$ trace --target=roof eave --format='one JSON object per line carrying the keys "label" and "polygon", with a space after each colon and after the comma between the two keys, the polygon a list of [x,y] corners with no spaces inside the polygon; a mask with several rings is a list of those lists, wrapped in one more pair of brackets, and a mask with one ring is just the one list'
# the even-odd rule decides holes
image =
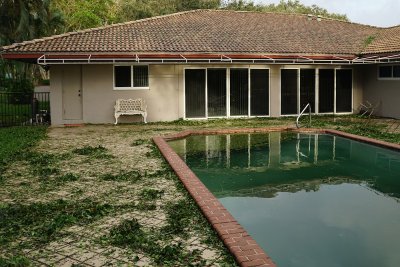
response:
{"label": "roof eave", "polygon": [[352,60],[357,57],[353,55],[333,55],[315,54],[311,55],[299,53],[288,53],[284,54],[268,53],[234,53],[230,52],[224,53],[218,53],[206,52],[200,53],[196,52],[190,53],[116,53],[81,53],[77,52],[73,53],[69,52],[47,53],[30,53],[12,52],[4,53],[0,56],[5,59],[34,62],[45,65],[49,64],[88,63],[94,64],[99,63],[135,62],[158,63],[236,63],[270,63],[305,64],[328,63],[334,64],[339,63],[343,63],[350,64]]}

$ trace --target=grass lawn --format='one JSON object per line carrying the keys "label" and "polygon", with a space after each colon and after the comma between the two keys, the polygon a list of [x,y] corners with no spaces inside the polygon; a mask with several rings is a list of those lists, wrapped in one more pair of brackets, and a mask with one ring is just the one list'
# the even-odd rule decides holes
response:
{"label": "grass lawn", "polygon": [[[34,266],[38,265],[53,266],[65,265],[84,266],[144,265],[189,266],[234,266],[235,262],[204,218],[179,181],[151,141],[152,136],[167,134],[189,129],[285,126],[293,126],[293,118],[280,119],[222,120],[198,121],[180,121],[169,123],[158,123],[123,125],[91,125],[73,128],[16,127],[0,129],[0,155],[2,175],[0,182],[0,266]],[[379,120],[370,122],[352,116],[339,118],[329,117],[313,117],[313,127],[326,127],[400,143],[400,133],[386,133],[387,122]]]}

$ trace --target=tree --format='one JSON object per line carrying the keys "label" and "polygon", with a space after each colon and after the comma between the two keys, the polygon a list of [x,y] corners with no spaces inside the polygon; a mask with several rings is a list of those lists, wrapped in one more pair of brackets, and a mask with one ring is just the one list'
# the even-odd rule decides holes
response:
{"label": "tree", "polygon": [[242,0],[235,0],[231,1],[227,1],[223,4],[225,9],[239,10],[250,11],[271,12],[292,13],[308,14],[319,15],[330,18],[348,21],[348,19],[346,15],[328,12],[327,10],[316,5],[306,6],[298,0],[282,0],[277,4],[267,4],[269,5],[256,4],[252,1]]}
{"label": "tree", "polygon": [[50,8],[50,0],[4,0],[0,2],[0,39],[1,45],[5,45],[26,40],[30,40],[36,38],[49,35],[54,34],[60,31],[63,24],[61,13],[58,11]]}
{"label": "tree", "polygon": [[176,9],[178,11],[183,11],[199,9],[216,9],[220,7],[222,3],[220,0],[177,0],[179,1],[175,1]]}
{"label": "tree", "polygon": [[61,10],[64,16],[65,23],[63,31],[67,32],[96,27],[109,24],[114,22],[115,18],[115,1],[111,0],[93,0],[89,1],[85,0],[53,0],[51,6],[52,10]]}
{"label": "tree", "polygon": [[169,14],[177,12],[198,9],[218,9],[221,5],[221,0],[119,0],[117,2],[116,15],[117,21],[121,22],[135,20],[155,16]]}
{"label": "tree", "polygon": [[[50,8],[50,0],[2,0],[0,3],[0,44],[1,46],[33,39],[54,34],[59,33],[63,24],[62,16],[58,11]],[[17,87],[13,85],[26,85],[32,82],[37,66],[20,62],[0,61],[0,79],[4,84],[8,84],[13,90]],[[19,90],[25,88],[16,88]]]}

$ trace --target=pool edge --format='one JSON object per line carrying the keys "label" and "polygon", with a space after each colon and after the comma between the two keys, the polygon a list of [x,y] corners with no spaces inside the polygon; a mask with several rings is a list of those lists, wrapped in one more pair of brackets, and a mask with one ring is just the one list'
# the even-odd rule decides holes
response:
{"label": "pool edge", "polygon": [[192,135],[223,134],[231,134],[248,133],[285,131],[306,132],[326,133],[349,138],[358,141],[400,151],[400,145],[370,138],[356,135],[336,130],[312,128],[300,129],[284,127],[275,127],[273,128],[255,128],[204,130],[188,130],[177,133],[164,136],[153,137],[153,141],[157,146],[164,157],[170,165],[199,207],[202,212],[220,237],[225,245],[233,255],[239,265],[244,267],[257,266],[271,266],[276,267],[276,264],[238,222],[234,218],[219,201],[205,186],[186,164],[166,142],[170,140],[180,139]]}

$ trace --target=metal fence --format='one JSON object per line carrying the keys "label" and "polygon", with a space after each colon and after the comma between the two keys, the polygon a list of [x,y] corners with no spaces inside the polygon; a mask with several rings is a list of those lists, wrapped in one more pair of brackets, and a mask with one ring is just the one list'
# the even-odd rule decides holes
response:
{"label": "metal fence", "polygon": [[22,93],[18,92],[0,92],[0,127],[23,125],[39,125],[50,124],[50,93],[48,92]]}

